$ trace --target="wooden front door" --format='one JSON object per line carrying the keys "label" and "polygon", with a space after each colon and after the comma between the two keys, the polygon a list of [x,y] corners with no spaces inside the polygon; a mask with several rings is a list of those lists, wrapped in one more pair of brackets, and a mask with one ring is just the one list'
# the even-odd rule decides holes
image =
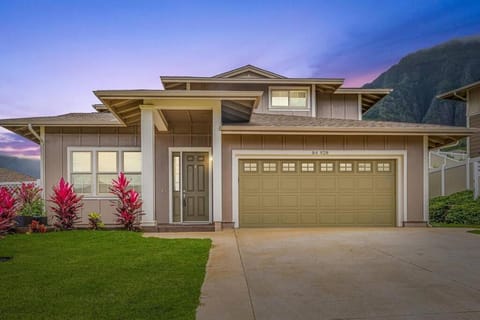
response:
{"label": "wooden front door", "polygon": [[209,152],[182,152],[182,168],[181,172],[182,180],[182,188],[183,222],[209,222]]}

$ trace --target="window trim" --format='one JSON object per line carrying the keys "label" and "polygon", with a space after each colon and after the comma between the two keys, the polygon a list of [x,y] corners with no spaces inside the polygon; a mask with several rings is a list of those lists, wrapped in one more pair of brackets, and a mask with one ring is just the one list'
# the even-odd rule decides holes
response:
{"label": "window trim", "polygon": [[[310,112],[312,108],[311,105],[311,88],[308,86],[269,86],[268,91],[269,92],[268,99],[268,110],[271,111],[283,111],[304,112]],[[296,108],[289,105],[289,106],[284,108],[280,107],[276,107],[272,106],[272,91],[274,90],[286,90],[290,91],[301,90],[305,90],[307,93],[306,100],[307,98],[307,104],[306,108]]]}
{"label": "window trim", "polygon": [[[102,193],[98,194],[97,191],[97,176],[98,172],[97,153],[104,151],[117,151],[117,168],[119,173],[123,166],[123,152],[133,151],[134,152],[141,152],[141,147],[84,147],[68,146],[67,149],[67,179],[68,183],[72,184],[71,177],[72,173],[72,152],[91,151],[92,167],[92,193],[84,194],[79,194],[84,196],[84,199],[114,199],[115,197],[111,195]],[[140,171],[140,175],[142,174]]]}

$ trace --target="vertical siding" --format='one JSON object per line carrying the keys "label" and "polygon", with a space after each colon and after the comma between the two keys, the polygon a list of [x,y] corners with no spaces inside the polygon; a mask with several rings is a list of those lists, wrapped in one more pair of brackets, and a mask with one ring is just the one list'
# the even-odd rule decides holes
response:
{"label": "vertical siding", "polygon": [[[480,156],[480,133],[476,133],[471,136],[470,137],[470,157],[474,158]],[[478,115],[473,115],[469,117],[469,126],[472,128],[480,128],[480,114],[476,114]]]}
{"label": "vertical siding", "polygon": [[276,136],[267,135],[223,135],[222,139],[223,153],[222,157],[223,175],[223,222],[232,222],[232,183],[231,179],[232,175],[232,150],[239,150],[261,149],[268,150],[289,150],[300,149],[309,150],[313,149],[328,150],[407,150],[407,162],[408,166],[407,187],[407,212],[409,221],[418,221],[423,220],[423,137],[383,136],[297,136],[278,135]]}
{"label": "vertical siding", "polygon": [[408,221],[423,221],[423,199],[424,195],[423,180],[423,164],[424,160],[423,153],[423,136],[410,136],[406,138],[406,149],[408,154],[407,163],[408,168],[407,179],[407,192],[408,198],[407,207]]}
{"label": "vertical siding", "polygon": [[[68,181],[68,168],[67,147],[140,147],[140,138],[139,129],[135,127],[133,128],[47,128],[45,136],[45,188],[47,200],[50,197],[52,188],[58,181],[62,177]],[[111,205],[110,199],[92,199],[84,198],[83,202],[84,206],[81,211],[81,219],[78,224],[84,225],[88,224],[88,214],[93,211],[102,213],[103,221],[107,224],[113,224],[115,219]],[[48,211],[50,219],[53,212]]]}
{"label": "vertical siding", "polygon": [[321,118],[325,118],[346,119],[358,120],[358,94],[339,94],[317,93],[317,117]]}
{"label": "vertical siding", "polygon": [[469,91],[469,102],[468,100],[469,108],[469,115],[471,116],[480,114],[480,87],[473,89]]}

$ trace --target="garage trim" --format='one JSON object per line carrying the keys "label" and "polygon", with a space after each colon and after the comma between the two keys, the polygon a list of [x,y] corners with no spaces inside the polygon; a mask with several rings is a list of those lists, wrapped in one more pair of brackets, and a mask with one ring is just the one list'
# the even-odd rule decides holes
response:
{"label": "garage trim", "polygon": [[360,151],[332,150],[232,150],[232,216],[235,228],[239,228],[239,159],[263,159],[267,158],[272,159],[336,159],[340,158],[345,159],[381,159],[396,160],[397,165],[396,180],[397,187],[396,204],[396,225],[399,227],[403,225],[403,221],[408,221],[406,209],[407,207],[407,150],[364,150]]}

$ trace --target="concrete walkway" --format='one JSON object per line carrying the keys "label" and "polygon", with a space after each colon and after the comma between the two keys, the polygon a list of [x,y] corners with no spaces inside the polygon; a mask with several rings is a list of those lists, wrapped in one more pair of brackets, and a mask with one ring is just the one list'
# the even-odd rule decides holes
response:
{"label": "concrete walkway", "polygon": [[480,236],[467,233],[465,229],[389,228],[324,228],[320,229],[244,229],[211,233],[159,234],[160,237],[190,238],[207,237],[214,241],[207,269],[206,279],[202,288],[201,303],[197,311],[197,319],[320,319],[451,320],[467,320],[480,319]]}

